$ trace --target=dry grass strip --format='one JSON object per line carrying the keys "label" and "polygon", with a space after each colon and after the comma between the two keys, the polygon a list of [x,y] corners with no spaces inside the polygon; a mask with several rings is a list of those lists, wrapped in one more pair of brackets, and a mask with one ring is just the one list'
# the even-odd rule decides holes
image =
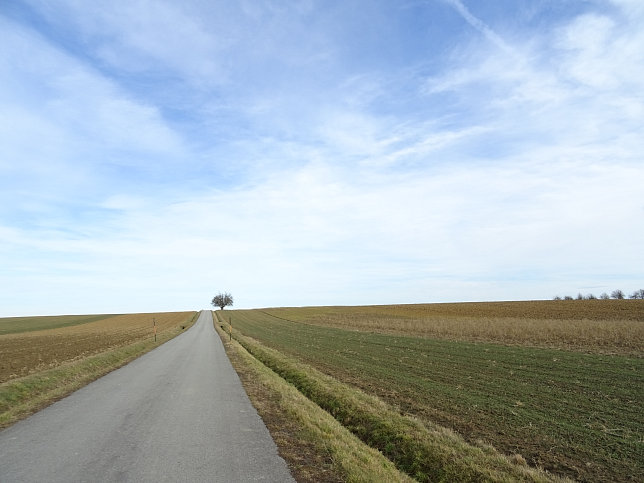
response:
{"label": "dry grass strip", "polygon": [[233,365],[238,372],[253,403],[267,425],[280,449],[280,453],[288,463],[295,478],[300,482],[364,482],[368,481],[399,482],[413,481],[409,476],[397,470],[393,464],[378,451],[366,445],[329,414],[307,398],[299,391],[254,357],[235,340],[228,342],[228,334],[217,327]]}

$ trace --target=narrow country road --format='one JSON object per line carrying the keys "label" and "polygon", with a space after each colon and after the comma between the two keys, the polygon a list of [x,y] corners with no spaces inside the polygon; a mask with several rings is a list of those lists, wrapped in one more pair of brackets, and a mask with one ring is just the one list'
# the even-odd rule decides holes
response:
{"label": "narrow country road", "polygon": [[285,463],[279,456],[270,434],[250,403],[213,327],[211,311],[202,311],[196,324],[186,332],[120,369],[109,374],[27,419],[0,432],[0,482],[101,482],[106,481],[159,482],[200,482],[293,481]]}

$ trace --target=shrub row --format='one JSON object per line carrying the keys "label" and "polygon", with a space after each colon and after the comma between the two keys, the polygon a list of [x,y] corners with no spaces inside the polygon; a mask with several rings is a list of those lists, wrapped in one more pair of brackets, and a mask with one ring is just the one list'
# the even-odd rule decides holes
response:
{"label": "shrub row", "polygon": [[[562,296],[555,296],[553,300],[591,300],[600,299],[604,300],[613,299],[625,299],[626,296],[622,290],[617,289],[613,291],[610,295],[605,292],[598,297],[592,294],[584,295],[580,293],[575,297],[569,296],[560,297]],[[633,299],[644,299],[644,289],[639,289],[632,293],[628,298]]]}

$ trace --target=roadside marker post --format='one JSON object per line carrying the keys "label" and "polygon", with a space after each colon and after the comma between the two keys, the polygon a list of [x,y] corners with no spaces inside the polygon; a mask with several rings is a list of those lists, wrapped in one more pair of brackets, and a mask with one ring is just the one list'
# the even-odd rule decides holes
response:
{"label": "roadside marker post", "polygon": [[153,324],[154,340],[156,343],[157,339],[157,328],[155,318],[153,318]]}
{"label": "roadside marker post", "polygon": [[229,339],[231,342],[232,338],[232,319],[229,315]]}

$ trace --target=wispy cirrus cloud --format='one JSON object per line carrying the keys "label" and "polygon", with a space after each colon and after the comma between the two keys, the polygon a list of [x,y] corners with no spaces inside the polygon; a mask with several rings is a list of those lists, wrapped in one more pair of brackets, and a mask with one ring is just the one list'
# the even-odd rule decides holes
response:
{"label": "wispy cirrus cloud", "polygon": [[[616,20],[607,14],[593,13],[580,15],[544,35],[537,35],[513,46],[513,53],[509,56],[493,47],[480,47],[472,49],[462,61],[438,76],[428,79],[425,90],[429,96],[458,95],[463,114],[472,116],[472,122],[476,123],[484,111],[489,117],[481,121],[491,126],[498,123],[499,138],[503,138],[503,132],[529,139],[536,143],[560,144],[564,152],[573,146],[594,144],[598,154],[605,151],[611,138],[617,141],[612,147],[622,146],[641,132],[642,100],[636,93],[642,89],[641,54],[644,41],[638,25],[642,18],[629,10],[616,13],[622,20],[619,29],[615,27]],[[626,67],[630,61],[637,65],[632,69]],[[519,144],[520,149],[525,149],[527,145]]]}
{"label": "wispy cirrus cloud", "polygon": [[491,42],[497,47],[509,54],[513,54],[513,50],[508,43],[483,21],[471,13],[461,0],[444,0],[454,8],[465,20],[471,26],[483,34],[485,38]]}
{"label": "wispy cirrus cloud", "polygon": [[[0,168],[11,181],[3,190],[4,205],[16,208],[26,205],[37,205],[40,200],[53,205],[58,201],[70,200],[70,192],[82,199],[95,199],[94,192],[100,197],[110,180],[116,179],[123,170],[153,175],[179,163],[187,151],[181,135],[168,124],[156,106],[137,100],[98,72],[80,63],[63,51],[52,47],[42,38],[19,26],[2,22],[4,40],[13,47],[3,50],[0,71],[1,78],[6,81],[0,100],[4,115],[0,124],[0,138],[3,145]],[[27,189],[31,196],[25,196]]]}
{"label": "wispy cirrus cloud", "polygon": [[[0,220],[0,280],[13,289],[0,296],[4,314],[190,309],[207,303],[217,286],[232,291],[243,306],[542,298],[592,287],[638,289],[644,269],[636,260],[644,238],[641,221],[644,212],[642,159],[643,139],[641,6],[625,1],[544,8],[509,1],[504,9],[455,0],[404,4],[301,2],[295,12],[276,2],[154,2],[95,4],[68,2],[56,8],[35,2],[17,3],[16,11],[0,10],[5,48],[0,53],[0,169],[2,173]],[[52,293],[38,304],[27,293]]]}

